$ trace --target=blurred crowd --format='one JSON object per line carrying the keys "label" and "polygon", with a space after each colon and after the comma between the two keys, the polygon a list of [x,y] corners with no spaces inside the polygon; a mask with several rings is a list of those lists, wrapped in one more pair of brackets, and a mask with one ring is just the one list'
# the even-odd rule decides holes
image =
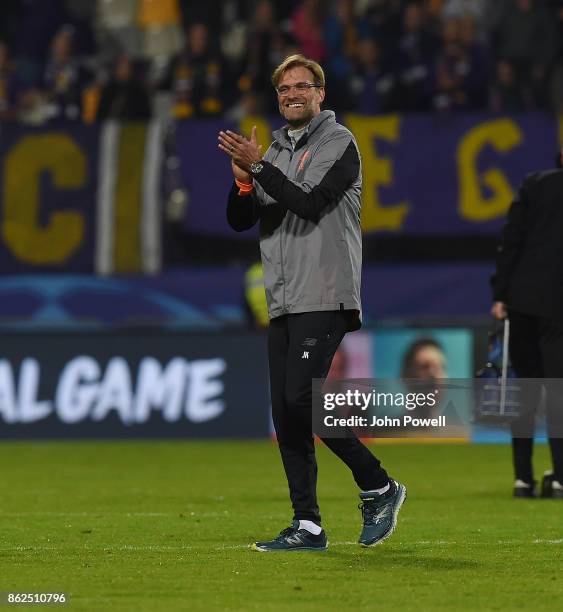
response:
{"label": "blurred crowd", "polygon": [[269,80],[272,70],[286,55],[299,51],[323,64],[327,78],[327,106],[335,110],[371,114],[399,111],[422,111],[491,110],[499,113],[563,109],[563,0],[2,0],[0,7],[0,119],[39,124],[49,121],[91,122],[109,118],[141,120],[154,116],[169,116],[180,119],[226,115],[235,119],[248,114],[277,112],[276,97]]}

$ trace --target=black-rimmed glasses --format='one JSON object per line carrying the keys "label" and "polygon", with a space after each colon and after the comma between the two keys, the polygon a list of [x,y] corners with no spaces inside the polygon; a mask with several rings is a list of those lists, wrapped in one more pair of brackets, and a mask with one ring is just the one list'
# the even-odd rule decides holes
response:
{"label": "black-rimmed glasses", "polygon": [[319,88],[323,86],[315,83],[305,82],[300,82],[290,86],[283,85],[275,89],[279,96],[284,96],[288,94],[293,88],[299,93],[303,93],[307,92],[310,88]]}

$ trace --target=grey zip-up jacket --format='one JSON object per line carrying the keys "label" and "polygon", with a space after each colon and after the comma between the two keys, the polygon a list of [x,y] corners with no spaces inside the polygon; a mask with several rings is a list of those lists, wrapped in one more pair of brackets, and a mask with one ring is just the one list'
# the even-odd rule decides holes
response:
{"label": "grey zip-up jacket", "polygon": [[337,123],[333,112],[326,110],[313,118],[306,133],[293,149],[285,127],[273,133],[275,139],[264,156],[262,172],[254,176],[254,190],[251,195],[239,196],[235,183],[229,195],[227,217],[230,226],[237,231],[247,230],[260,221],[260,243],[267,300],[270,319],[286,314],[316,311],[341,310],[350,311],[349,331],[361,326],[361,305],[360,294],[362,250],[360,220],[362,178],[360,156],[354,136],[347,128]]}

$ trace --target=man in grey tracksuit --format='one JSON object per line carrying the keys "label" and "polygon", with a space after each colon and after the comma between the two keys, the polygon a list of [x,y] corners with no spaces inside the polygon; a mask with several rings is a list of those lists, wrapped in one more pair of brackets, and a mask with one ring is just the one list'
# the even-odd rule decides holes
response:
{"label": "man in grey tracksuit", "polygon": [[[278,94],[280,111],[289,124],[274,133],[274,141],[262,158],[254,129],[250,140],[232,132],[220,132],[218,147],[230,156],[235,180],[229,196],[227,211],[228,223],[237,231],[244,231],[259,222],[262,260],[270,321],[268,343],[271,394],[273,419],[294,512],[293,524],[273,540],[254,543],[253,548],[260,551],[299,550],[326,550],[327,540],[323,530],[316,495],[317,466],[315,456],[311,409],[312,400],[311,379],[326,377],[333,357],[345,333],[361,327],[360,285],[362,256],[360,218],[362,177],[360,156],[354,137],[348,129],[337,123],[333,112],[319,109],[324,97],[324,75],[321,66],[297,54],[286,59],[275,71],[272,80]],[[361,491],[364,525],[359,542],[367,547],[376,544],[392,534],[398,511],[405,497],[405,487],[389,477],[378,461],[356,437],[323,439],[326,445],[349,466]]]}

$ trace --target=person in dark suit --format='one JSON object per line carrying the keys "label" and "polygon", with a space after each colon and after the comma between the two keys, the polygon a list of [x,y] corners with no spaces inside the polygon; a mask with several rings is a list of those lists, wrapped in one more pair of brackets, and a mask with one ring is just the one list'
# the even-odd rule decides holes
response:
{"label": "person in dark suit", "polygon": [[[563,498],[563,394],[562,383],[563,375],[563,168],[563,150],[557,155],[557,169],[531,174],[525,178],[509,211],[497,252],[496,272],[491,278],[494,302],[491,313],[498,319],[510,318],[509,355],[518,378],[549,379],[545,395],[548,433],[554,472],[546,472],[542,485],[542,496]],[[512,439],[513,459],[516,480],[514,490],[515,497],[534,497],[534,483],[532,464],[534,410],[528,410],[523,417],[512,425]],[[524,395],[529,408],[540,402],[540,396],[532,390]]]}
{"label": "person in dark suit", "polygon": [[151,108],[149,94],[143,82],[136,77],[133,61],[129,56],[123,54],[116,60],[112,75],[110,79],[101,90],[100,100],[97,112],[97,120],[118,119],[126,121],[148,121],[151,117]]}

